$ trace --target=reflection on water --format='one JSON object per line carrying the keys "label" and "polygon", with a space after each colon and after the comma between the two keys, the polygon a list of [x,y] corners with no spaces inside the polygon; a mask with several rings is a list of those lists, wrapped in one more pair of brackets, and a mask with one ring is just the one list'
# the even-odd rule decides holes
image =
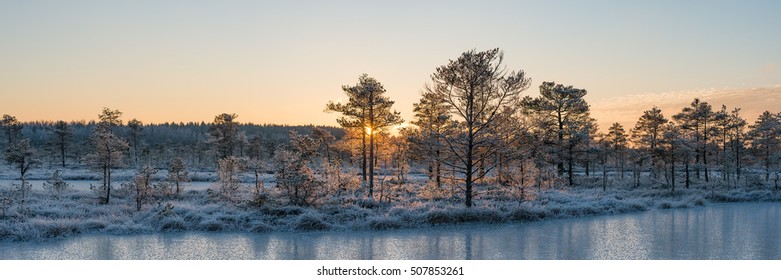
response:
{"label": "reflection on water", "polygon": [[57,241],[38,243],[0,243],[0,259],[777,259],[781,258],[781,243],[778,236],[781,231],[781,203],[748,203],[704,207],[689,209],[657,210],[642,213],[503,225],[478,225],[383,231],[250,234],[246,233],[174,233],[118,236],[103,234],[78,236]]}

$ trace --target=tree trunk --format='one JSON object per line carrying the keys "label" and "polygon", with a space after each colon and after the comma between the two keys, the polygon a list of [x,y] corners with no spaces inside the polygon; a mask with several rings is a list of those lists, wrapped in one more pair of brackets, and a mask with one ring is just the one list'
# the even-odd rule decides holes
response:
{"label": "tree trunk", "polygon": [[685,164],[685,172],[686,176],[685,181],[685,188],[688,189],[690,185],[690,171],[689,164],[689,160],[687,157]]}
{"label": "tree trunk", "polygon": [[568,174],[568,180],[569,186],[573,186],[574,185],[573,172],[573,148],[571,145],[568,150],[569,155],[567,160],[568,168],[567,172]]}
{"label": "tree trunk", "polygon": [[105,204],[109,204],[111,188],[111,167],[107,168],[107,184],[106,193]]}
{"label": "tree trunk", "polygon": [[704,174],[706,182],[709,182],[709,172],[707,160],[707,139],[708,141],[707,134],[707,119],[704,123],[703,136],[703,146],[702,151],[704,170]]}
{"label": "tree trunk", "polygon": [[675,161],[674,152],[671,152],[671,167],[670,171],[671,175],[671,193],[674,193],[675,191]]}
{"label": "tree trunk", "polygon": [[369,129],[370,127],[369,136],[370,141],[369,146],[369,164],[368,171],[369,177],[368,181],[369,195],[369,199],[373,200],[374,173],[375,160],[374,151],[375,147],[374,138],[375,132],[373,111],[373,104],[371,103],[373,98],[370,98],[369,113]]}
{"label": "tree trunk", "polygon": [[360,129],[362,130],[361,147],[362,156],[361,167],[362,183],[362,187],[365,187],[367,182],[367,158],[366,139],[366,135],[367,135],[365,126]]}

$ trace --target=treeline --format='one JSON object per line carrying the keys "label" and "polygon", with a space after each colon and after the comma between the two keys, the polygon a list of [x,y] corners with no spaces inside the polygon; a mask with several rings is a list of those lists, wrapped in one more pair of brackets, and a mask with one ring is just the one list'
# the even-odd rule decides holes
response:
{"label": "treeline", "polygon": [[[215,170],[217,154],[209,143],[209,129],[213,123],[202,122],[143,124],[134,118],[116,128],[117,135],[130,143],[124,159],[126,167],[137,167],[148,164],[157,167],[166,167],[171,158],[180,157],[192,168],[207,170]],[[29,139],[32,145],[37,148],[39,162],[50,168],[64,167],[82,167],[86,164],[85,158],[93,149],[92,137],[99,122],[93,121],[58,121],[54,122],[44,121],[21,121],[10,115],[3,115],[0,125],[4,134],[0,142],[1,151],[5,152],[11,143],[24,139]],[[257,158],[271,158],[276,147],[289,141],[289,131],[293,130],[303,134],[310,134],[314,125],[299,126],[268,124],[237,123],[236,155]],[[319,126],[340,138],[344,134],[344,130],[337,127]]]}
{"label": "treeline", "polygon": [[[409,197],[459,200],[470,208],[477,197],[528,200],[534,191],[551,187],[600,186],[604,189],[615,186],[666,188],[672,192],[681,187],[763,187],[771,183],[778,189],[781,136],[781,113],[764,112],[754,124],[748,124],[738,108],[715,107],[698,98],[672,116],[664,116],[656,106],[642,112],[633,128],[626,128],[617,122],[600,132],[586,99],[587,90],[553,82],[541,82],[538,97],[522,95],[533,83],[523,70],[508,71],[503,64],[503,53],[498,49],[484,51],[469,51],[437,68],[415,104],[412,125],[392,134],[390,129],[404,123],[380,82],[364,73],[355,85],[342,86],[347,102],[325,104],[326,110],[341,114],[337,120],[341,127],[298,127],[240,124],[235,114],[219,114],[212,123],[162,124],[145,125],[133,119],[123,124],[120,111],[104,109],[98,123],[20,123],[10,116],[4,116],[2,126],[7,138],[6,161],[16,167],[23,175],[36,146],[49,165],[85,164],[104,173],[103,190],[111,191],[110,170],[122,166],[169,168],[176,162],[178,172],[192,167],[216,170],[219,175],[219,195],[230,201],[240,200],[238,174],[255,173],[251,204],[260,205],[271,199],[259,177],[260,173],[275,173],[275,197],[290,204],[305,206],[317,205],[332,197],[364,197],[371,201],[401,201]],[[420,187],[409,187],[407,175],[416,170],[426,173],[429,181]],[[153,169],[146,168],[139,171],[139,182],[147,181]]]}

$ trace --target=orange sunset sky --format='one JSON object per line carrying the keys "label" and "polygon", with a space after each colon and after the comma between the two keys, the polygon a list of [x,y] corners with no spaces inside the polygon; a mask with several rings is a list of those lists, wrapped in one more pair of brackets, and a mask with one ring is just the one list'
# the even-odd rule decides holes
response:
{"label": "orange sunset sky", "polygon": [[589,90],[586,99],[592,106],[592,113],[603,129],[615,121],[631,127],[643,111],[657,104],[668,118],[697,96],[718,109],[723,105],[743,108],[743,115],[752,121],[761,111],[781,112],[781,40],[780,1],[544,1],[258,1],[2,1],[0,11],[0,113],[13,115],[22,121],[45,120],[93,120],[104,106],[122,111],[125,119],[136,118],[145,122],[211,121],[215,115],[226,112],[239,114],[239,121],[258,123],[336,125],[337,114],[323,112],[326,102],[342,99],[341,85],[355,84],[360,74],[367,73],[383,83],[389,96],[406,121],[412,120],[412,106],[434,69],[468,50],[503,49],[507,70],[525,70],[533,84],[525,93],[536,97],[541,81],[552,81]]}

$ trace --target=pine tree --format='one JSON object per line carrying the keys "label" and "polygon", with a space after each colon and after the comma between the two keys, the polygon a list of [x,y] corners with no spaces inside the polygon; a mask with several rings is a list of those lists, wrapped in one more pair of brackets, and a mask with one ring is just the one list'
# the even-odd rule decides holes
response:
{"label": "pine tree", "polygon": [[138,166],[139,151],[139,147],[142,135],[143,128],[143,123],[136,119],[131,119],[127,124],[128,128],[130,129],[129,133],[130,139],[129,139],[133,149],[133,159],[134,165]]}
{"label": "pine tree", "polygon": [[758,158],[763,160],[765,169],[765,180],[769,181],[772,166],[776,160],[781,141],[781,118],[777,114],[773,114],[768,111],[764,111],[759,117],[754,124],[749,126],[749,130],[748,135],[752,148],[756,153]]}
{"label": "pine tree", "polygon": [[189,172],[186,166],[184,161],[179,157],[175,157],[169,164],[168,173],[168,177],[170,181],[174,183],[175,187],[175,192],[177,195],[181,193],[182,188],[181,187],[181,183],[190,181]]}
{"label": "pine tree", "polygon": [[442,96],[435,93],[433,89],[427,88],[423,93],[419,102],[413,104],[413,111],[415,114],[415,120],[411,123],[417,127],[417,131],[409,131],[408,140],[416,154],[427,161],[429,173],[429,181],[433,180],[436,184],[437,189],[441,189],[442,185],[442,161],[444,160],[443,147],[443,138],[447,125],[450,121],[449,108]]}
{"label": "pine tree", "polygon": [[[363,130],[362,135],[362,151],[363,155],[362,166],[362,174],[365,184],[368,189],[368,195],[369,199],[373,199],[375,152],[376,145],[375,140],[377,133],[391,126],[403,123],[400,112],[390,110],[394,102],[384,95],[386,91],[381,83],[366,74],[359,76],[359,82],[354,86],[342,86],[343,90],[350,100],[345,104],[329,102],[326,107],[326,111],[339,112],[344,116],[336,120],[341,126],[350,129],[358,129]],[[368,156],[366,155],[367,151],[367,137],[368,139]]]}
{"label": "pine tree", "polygon": [[60,154],[62,167],[65,167],[66,155],[66,150],[68,146],[69,142],[73,136],[73,129],[66,122],[61,120],[56,122],[50,129],[53,133],[51,143],[58,148]]}
{"label": "pine tree", "polygon": [[20,139],[22,134],[21,135],[22,126],[20,122],[18,121],[16,117],[9,115],[5,114],[2,116],[2,120],[0,120],[0,126],[2,126],[7,137],[7,145],[10,146],[16,143],[17,139]]}
{"label": "pine tree", "polygon": [[[645,111],[632,130],[632,139],[635,146],[639,150],[636,162],[637,168],[641,169],[644,162],[650,159],[652,173],[655,176],[656,167],[660,153],[659,141],[662,136],[663,131],[663,127],[668,121],[661,112],[662,111],[655,106],[650,110]],[[639,176],[635,175],[636,185],[639,183]]]}
{"label": "pine tree", "polygon": [[609,138],[609,142],[612,148],[613,154],[616,162],[619,166],[620,176],[622,180],[624,178],[625,164],[625,150],[627,147],[628,138],[623,126],[619,123],[613,123],[609,129],[607,137]]}
{"label": "pine tree", "polygon": [[578,89],[571,86],[566,86],[552,82],[543,82],[540,88],[540,97],[532,99],[524,99],[524,107],[535,114],[540,120],[540,124],[544,124],[543,130],[555,135],[554,152],[559,176],[563,175],[566,162],[569,185],[573,185],[573,163],[575,159],[576,147],[590,139],[590,132],[595,130],[595,122],[590,116],[589,106],[583,97],[588,93],[585,89]]}
{"label": "pine tree", "polygon": [[506,110],[513,111],[518,110],[519,93],[528,88],[530,81],[522,71],[507,73],[502,67],[503,55],[499,49],[477,52],[473,50],[464,53],[457,59],[437,68],[432,75],[432,91],[448,105],[451,121],[447,132],[443,138],[449,151],[454,157],[443,163],[463,174],[465,183],[465,207],[472,207],[474,183],[485,175],[494,166],[486,166],[505,143],[498,142],[493,131],[495,127],[501,125],[498,121],[501,113]]}
{"label": "pine tree", "polygon": [[95,170],[102,172],[103,181],[101,186],[97,190],[99,194],[104,195],[102,203],[108,204],[110,200],[112,186],[111,185],[111,175],[112,169],[122,166],[123,162],[124,153],[129,147],[126,141],[115,135],[112,129],[122,124],[120,118],[122,114],[120,111],[104,108],[102,113],[99,116],[100,122],[98,123],[92,136],[92,141],[94,148],[93,152],[87,155],[87,163]]}
{"label": "pine tree", "polygon": [[696,166],[695,171],[698,178],[700,178],[700,166],[704,167],[704,176],[707,183],[709,181],[708,154],[708,146],[709,136],[713,134],[713,125],[714,113],[711,106],[706,102],[702,102],[696,97],[689,107],[683,108],[681,112],[673,116],[673,119],[677,121],[682,129],[690,131],[694,137]]}
{"label": "pine tree", "polygon": [[215,146],[213,146],[217,153],[220,159],[227,158],[225,157],[233,156],[239,140],[239,133],[238,122],[235,122],[239,115],[223,113],[214,117],[214,121],[209,128],[210,142]]}

